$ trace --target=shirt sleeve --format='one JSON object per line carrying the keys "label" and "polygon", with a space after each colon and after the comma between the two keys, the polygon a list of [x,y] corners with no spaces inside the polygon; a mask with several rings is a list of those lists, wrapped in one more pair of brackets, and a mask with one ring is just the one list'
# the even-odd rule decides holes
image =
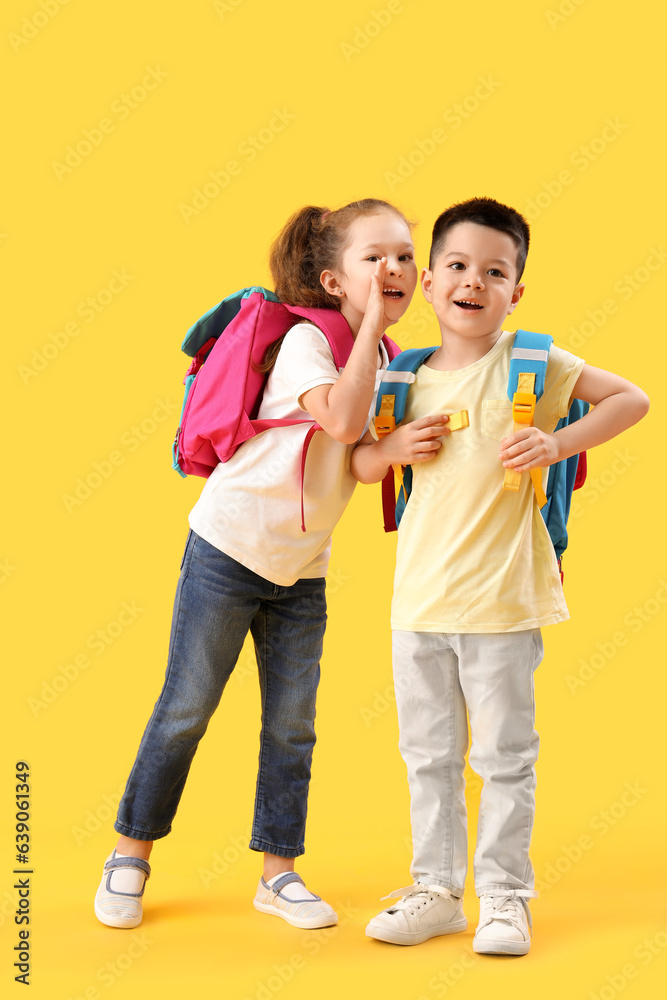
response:
{"label": "shirt sleeve", "polygon": [[334,384],[338,379],[340,374],[334,363],[332,353],[326,337],[317,327],[310,323],[305,322],[297,324],[288,331],[283,340],[276,364],[277,373],[288,388],[290,395],[298,404],[301,409],[306,410],[300,399],[307,390],[323,384]]}
{"label": "shirt sleeve", "polygon": [[584,360],[560,348],[552,346],[550,350],[545,383],[545,391],[536,408],[536,415],[551,425],[551,431],[560,418],[566,416],[568,412],[575,385],[584,367]]}

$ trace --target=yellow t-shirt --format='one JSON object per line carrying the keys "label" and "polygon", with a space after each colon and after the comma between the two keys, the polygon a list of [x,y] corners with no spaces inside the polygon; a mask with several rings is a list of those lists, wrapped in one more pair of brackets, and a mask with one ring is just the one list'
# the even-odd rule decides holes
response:
{"label": "yellow t-shirt", "polygon": [[[427,415],[468,410],[470,426],[447,435],[436,458],[413,466],[412,492],[400,523],[391,628],[399,630],[453,633],[500,632],[523,630],[563,621],[569,618],[554,550],[536,501],[530,475],[524,472],[518,494],[503,489],[504,468],[499,458],[500,440],[514,430],[507,388],[513,334],[503,331],[495,345],[481,360],[457,371],[437,371],[422,364],[409,391],[405,422]],[[572,392],[585,362],[568,352],[552,346],[549,356],[544,394],[536,406],[535,426],[552,433],[559,419],[567,413]],[[543,471],[545,487],[548,470]]]}

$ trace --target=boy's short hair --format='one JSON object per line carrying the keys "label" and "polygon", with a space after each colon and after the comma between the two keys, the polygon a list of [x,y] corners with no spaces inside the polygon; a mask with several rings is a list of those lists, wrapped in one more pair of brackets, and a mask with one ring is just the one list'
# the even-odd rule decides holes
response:
{"label": "boy's short hair", "polygon": [[517,281],[521,278],[525,265],[530,239],[530,231],[527,221],[518,211],[491,198],[480,197],[455,204],[447,209],[437,218],[433,230],[428,269],[432,270],[435,262],[442,251],[448,232],[455,226],[464,222],[470,222],[503,232],[510,236],[517,249]]}

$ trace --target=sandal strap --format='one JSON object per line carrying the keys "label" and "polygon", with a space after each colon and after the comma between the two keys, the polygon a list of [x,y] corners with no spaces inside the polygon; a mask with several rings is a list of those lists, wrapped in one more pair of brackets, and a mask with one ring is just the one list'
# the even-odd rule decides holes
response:
{"label": "sandal strap", "polygon": [[110,872],[115,869],[138,869],[142,871],[147,879],[150,877],[151,871],[149,863],[142,859],[129,856],[119,858],[114,857],[105,862],[104,872]]}
{"label": "sandal strap", "polygon": [[295,872],[287,872],[279,877],[271,886],[262,878],[262,881],[267,889],[277,895],[291,903],[308,902],[314,902],[321,901],[321,897],[315,895],[314,898],[301,900],[294,900],[288,897],[282,895],[281,891],[286,885],[296,882],[302,884],[306,889],[304,880]]}

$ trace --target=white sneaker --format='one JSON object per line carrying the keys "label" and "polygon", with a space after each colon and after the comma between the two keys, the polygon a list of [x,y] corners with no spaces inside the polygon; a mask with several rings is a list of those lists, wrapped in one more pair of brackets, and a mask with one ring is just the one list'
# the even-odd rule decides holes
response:
{"label": "white sneaker", "polygon": [[508,889],[509,890],[483,894],[480,898],[480,918],[473,942],[473,950],[478,954],[524,955],[529,952],[531,940],[532,921],[527,899],[538,895],[530,890]]}
{"label": "white sneaker", "polygon": [[404,945],[415,945],[434,937],[466,930],[467,922],[462,909],[462,900],[442,886],[416,884],[395,891],[385,898],[402,897],[396,903],[373,918],[366,927],[366,936],[390,943]]}

